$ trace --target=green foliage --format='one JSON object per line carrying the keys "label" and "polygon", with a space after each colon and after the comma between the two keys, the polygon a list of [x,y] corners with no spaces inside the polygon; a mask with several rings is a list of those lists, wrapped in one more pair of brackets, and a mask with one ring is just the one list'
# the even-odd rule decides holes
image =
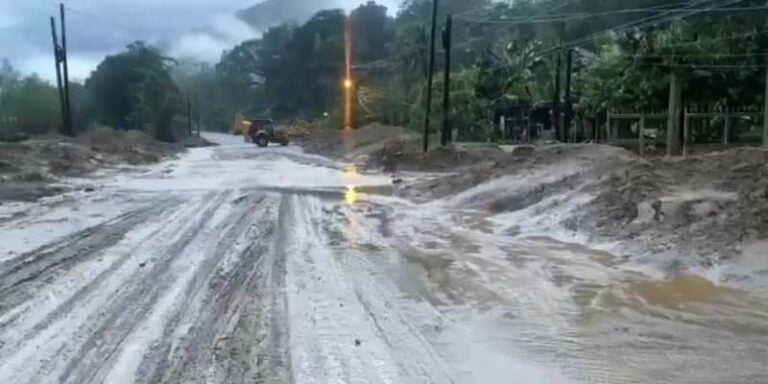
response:
{"label": "green foliage", "polygon": [[10,65],[7,61],[4,61],[0,73],[0,136],[12,138],[22,134],[39,134],[56,130],[60,123],[60,111],[57,92],[55,88],[40,79],[35,75],[22,78]]}
{"label": "green foliage", "polygon": [[171,76],[172,61],[162,55],[156,48],[138,42],[128,46],[126,51],[106,58],[86,82],[86,87],[90,96],[94,117],[100,123],[122,129],[139,129],[151,134],[160,140],[175,141],[178,135],[171,123],[175,114],[181,112],[181,98],[177,87]]}

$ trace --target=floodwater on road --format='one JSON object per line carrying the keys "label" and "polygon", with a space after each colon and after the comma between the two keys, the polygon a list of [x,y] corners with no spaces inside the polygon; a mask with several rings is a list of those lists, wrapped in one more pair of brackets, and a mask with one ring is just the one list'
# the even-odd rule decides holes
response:
{"label": "floodwater on road", "polygon": [[354,167],[304,153],[293,147],[260,149],[230,137],[216,136],[223,146],[198,149],[153,167],[79,182],[95,186],[94,193],[78,192],[33,203],[0,206],[0,383],[658,383],[768,383],[768,300],[760,295],[718,285],[700,276],[685,274],[666,276],[630,264],[609,252],[548,237],[499,236],[486,212],[469,211],[438,204],[419,205],[390,196],[391,176],[363,173]]}

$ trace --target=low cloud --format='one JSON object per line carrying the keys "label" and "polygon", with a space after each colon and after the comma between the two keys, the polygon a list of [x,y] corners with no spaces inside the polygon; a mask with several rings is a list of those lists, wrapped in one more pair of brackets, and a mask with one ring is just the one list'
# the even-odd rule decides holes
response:
{"label": "low cloud", "polygon": [[183,34],[179,37],[171,40],[167,49],[167,54],[175,58],[214,63],[220,59],[222,52],[233,47],[243,41],[259,37],[261,33],[251,28],[244,22],[233,16],[220,16],[210,23],[203,29]]}
{"label": "low cloud", "polygon": [[[79,54],[70,54],[68,61],[70,81],[74,82],[84,82],[103,59],[106,56],[112,52],[103,52],[99,53]],[[35,73],[43,79],[52,83],[56,82],[56,75],[54,61],[51,55],[38,55],[25,58],[18,61],[16,65],[20,68],[23,68],[26,73]]]}
{"label": "low cloud", "polygon": [[[253,29],[234,15],[238,12],[260,2],[256,0],[136,0],[126,1],[104,0],[64,0],[68,9],[68,27],[70,70],[71,78],[82,81],[87,78],[105,56],[119,52],[132,42],[140,40],[159,46],[169,55],[183,59],[214,63],[219,60],[223,51],[231,48],[245,40],[260,37],[261,31]],[[0,59],[7,58],[17,69],[26,74],[36,73],[44,79],[55,82],[55,77],[48,17],[59,13],[55,2],[32,0],[24,2],[20,0],[0,0]],[[368,0],[326,0],[349,9]],[[321,5],[314,0],[307,0],[312,12]],[[391,6],[400,0],[377,1]],[[266,15],[278,23],[283,21],[276,15]],[[290,3],[295,0],[277,0]],[[286,9],[295,10],[289,4]]]}

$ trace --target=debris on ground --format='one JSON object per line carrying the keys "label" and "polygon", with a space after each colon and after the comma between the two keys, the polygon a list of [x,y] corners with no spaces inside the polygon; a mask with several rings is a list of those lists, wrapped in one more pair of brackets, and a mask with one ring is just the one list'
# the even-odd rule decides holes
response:
{"label": "debris on ground", "polygon": [[74,138],[66,137],[54,134],[47,134],[21,143],[0,143],[0,200],[19,200],[32,201],[42,197],[65,192],[68,187],[56,184],[62,177],[82,177],[103,168],[122,164],[137,165],[153,163],[182,151],[184,147],[179,144],[171,144],[160,142],[139,131],[121,131],[106,129],[99,129],[86,132]]}
{"label": "debris on ground", "polygon": [[[507,223],[507,233],[526,235],[526,224],[532,232],[565,232],[592,242],[619,243],[629,257],[640,254],[657,259],[670,270],[713,266],[739,257],[749,245],[768,238],[768,167],[768,151],[761,148],[739,148],[673,160],[657,157],[643,159],[623,148],[592,144],[550,144],[505,146],[460,144],[433,149],[425,154],[418,133],[403,128],[372,124],[357,130],[309,137],[305,144],[310,151],[354,162],[368,169],[391,173],[397,196],[421,203],[432,202],[452,205],[457,209],[478,210]],[[433,173],[434,177],[405,183],[397,172],[424,171]]]}
{"label": "debris on ground", "polygon": [[407,171],[448,172],[464,167],[486,162],[490,163],[504,156],[505,152],[496,145],[474,145],[470,147],[454,146],[435,146],[424,154],[421,134],[407,128],[376,123],[371,123],[358,129],[344,130],[314,130],[301,141],[301,145],[309,152],[356,163],[364,168],[382,170],[386,172]]}
{"label": "debris on ground", "polygon": [[203,137],[192,136],[194,137],[189,137],[181,141],[181,145],[182,145],[186,148],[203,148],[207,147],[218,146],[219,145],[206,139]]}
{"label": "debris on ground", "polygon": [[532,152],[523,156],[511,155],[490,165],[482,164],[440,177],[408,185],[399,190],[399,196],[423,202],[441,199],[455,205],[457,209],[477,209],[506,220],[511,233],[520,233],[520,225],[527,224],[534,231],[569,232],[576,236],[585,236],[592,242],[621,243],[628,254],[654,255],[669,270],[711,266],[740,257],[744,245],[768,239],[768,150],[756,148],[741,148],[683,159],[671,160],[660,158],[645,160],[624,149],[601,145],[551,145],[538,147]]}
{"label": "debris on ground", "polygon": [[401,127],[373,123],[357,129],[322,129],[316,128],[299,143],[308,152],[336,158],[340,158],[362,164],[375,152],[399,142],[414,148],[418,147],[419,137],[414,131]]}

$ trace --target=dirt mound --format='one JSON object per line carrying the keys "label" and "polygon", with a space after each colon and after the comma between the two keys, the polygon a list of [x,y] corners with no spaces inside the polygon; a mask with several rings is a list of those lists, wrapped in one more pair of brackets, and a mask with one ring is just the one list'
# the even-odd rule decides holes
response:
{"label": "dirt mound", "polygon": [[505,152],[497,146],[475,146],[469,147],[453,146],[437,147],[424,154],[420,140],[397,140],[390,142],[371,152],[366,161],[366,166],[370,168],[380,168],[387,172],[409,171],[453,172],[460,171],[467,167],[471,167],[483,164],[490,164],[505,156]]}
{"label": "dirt mound", "polygon": [[403,187],[399,192],[401,196],[420,201],[439,199],[444,203],[466,208],[485,210],[491,215],[505,214],[512,226],[518,229],[521,222],[529,223],[532,228],[566,230],[590,237],[595,241],[622,242],[631,256],[658,255],[662,263],[671,270],[714,264],[739,257],[745,244],[762,241],[768,237],[768,150],[752,148],[738,149],[684,159],[668,160],[662,159],[644,160],[623,149],[599,145],[552,145],[519,151],[515,150],[489,165],[484,163],[464,168],[461,172]]}
{"label": "dirt mound", "polygon": [[106,129],[100,129],[86,132],[76,138],[75,141],[79,144],[86,146],[94,152],[119,157],[118,162],[125,162],[131,164],[145,164],[159,161],[162,157],[170,155],[180,150],[181,145],[164,143],[156,140],[142,132],[138,131],[122,131]]}
{"label": "dirt mound", "polygon": [[349,130],[315,130],[300,143],[309,152],[337,158],[343,158],[350,161],[365,161],[372,153],[396,142],[407,142],[414,145],[418,143],[418,135],[414,132],[403,127],[391,126],[374,123],[357,129]]}
{"label": "dirt mound", "polygon": [[[461,205],[490,210],[497,213],[516,210],[541,200],[549,195],[576,188],[588,180],[599,180],[601,176],[615,167],[636,161],[631,153],[619,148],[605,146],[583,145],[553,145],[549,146],[523,146],[506,148],[474,146],[461,149],[435,149],[436,157],[445,163],[451,163],[441,159],[446,151],[453,157],[452,169],[445,169],[456,173],[414,185],[401,191],[404,197],[425,201],[455,195],[461,195]],[[494,185],[480,185],[496,181]]]}
{"label": "dirt mound", "polygon": [[60,188],[51,188],[46,185],[55,181],[60,177],[76,177],[83,176],[102,168],[125,163],[136,165],[155,162],[164,157],[172,155],[183,149],[181,145],[162,143],[140,132],[134,131],[127,132],[102,129],[87,132],[75,138],[64,137],[54,134],[48,134],[20,143],[0,143],[0,181],[4,190],[0,192],[0,199],[15,199],[24,195],[23,190],[29,190],[31,196],[35,198],[47,194],[60,192]]}

